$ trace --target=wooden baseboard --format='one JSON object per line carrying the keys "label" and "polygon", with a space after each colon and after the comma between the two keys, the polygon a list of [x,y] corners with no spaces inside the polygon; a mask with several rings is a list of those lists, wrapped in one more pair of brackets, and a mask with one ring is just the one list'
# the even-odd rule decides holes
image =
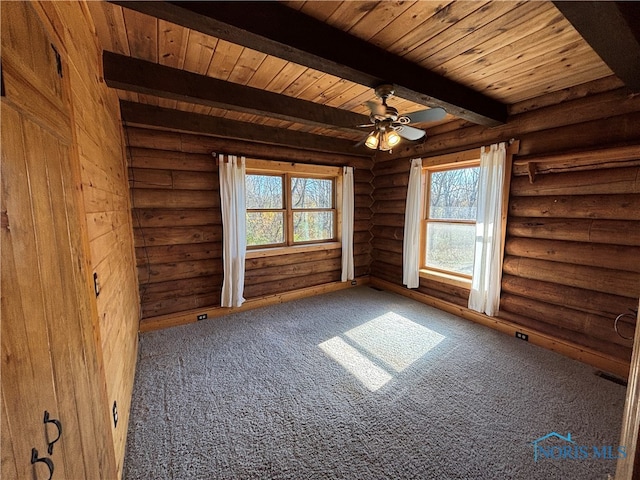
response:
{"label": "wooden baseboard", "polygon": [[259,308],[264,306],[282,303],[298,299],[350,288],[360,285],[364,285],[369,283],[369,276],[361,276],[352,281],[342,282],[334,282],[295,290],[283,293],[276,294],[246,300],[241,307],[225,308],[217,306],[205,307],[178,313],[146,318],[141,320],[139,330],[141,333],[181,325],[197,322],[199,317],[205,315],[205,319],[218,317],[233,313]]}
{"label": "wooden baseboard", "polygon": [[518,332],[527,334],[529,342],[583,362],[599,369],[626,379],[629,373],[629,363],[571,342],[553,337],[530,328],[524,327],[496,317],[491,317],[428,295],[375,277],[364,276],[356,278],[354,286],[351,282],[335,282],[247,300],[241,307],[230,308],[214,307],[205,307],[182,312],[143,319],[140,323],[140,333],[196,322],[201,315],[206,315],[206,319],[214,318],[229,314],[281,303],[367,284],[405,296],[463,318],[489,327],[511,336]]}
{"label": "wooden baseboard", "polygon": [[474,311],[428,295],[387,281],[376,277],[371,277],[369,281],[370,285],[408,297],[463,318],[489,327],[514,337],[516,332],[526,333],[529,342],[547,349],[554,351],[625,379],[629,376],[629,363],[571,342],[553,337],[530,328],[523,327],[500,318],[492,317]]}

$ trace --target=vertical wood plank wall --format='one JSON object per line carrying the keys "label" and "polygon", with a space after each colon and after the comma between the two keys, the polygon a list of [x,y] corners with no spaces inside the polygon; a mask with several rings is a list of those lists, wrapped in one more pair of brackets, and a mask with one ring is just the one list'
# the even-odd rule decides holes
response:
{"label": "vertical wood plank wall", "polygon": [[[3,91],[2,100],[2,257],[2,417],[0,477],[4,479],[43,478],[46,471],[41,463],[32,461],[33,456],[50,458],[50,468],[61,478],[113,478],[117,476],[99,334],[98,317],[90,282],[91,274],[72,109],[69,56],[63,39],[57,36],[52,24],[36,2],[1,2]],[[60,443],[56,442],[55,431],[43,427],[43,412],[59,422]]]}
{"label": "vertical wood plank wall", "polygon": [[[613,329],[615,317],[633,307],[640,295],[640,269],[637,259],[640,253],[640,170],[632,160],[619,169],[609,164],[585,172],[551,173],[536,176],[532,185],[527,176],[515,175],[512,179],[503,276],[500,318],[626,361],[630,359],[632,341],[621,338]],[[537,105],[521,104],[513,107],[514,115],[506,127],[490,130],[475,126],[453,132],[447,131],[431,136],[425,145],[423,158],[453,151],[474,148],[512,137],[520,139],[520,159],[563,152],[595,150],[618,144],[637,146],[640,161],[640,131],[637,127],[640,102],[623,89],[607,88],[602,83],[538,99]],[[386,157],[379,155],[374,165],[374,203],[371,275],[396,284],[402,285],[402,247],[404,214],[410,158]],[[421,278],[418,291],[463,307],[467,305],[468,289]],[[632,338],[635,321],[620,323],[620,333]],[[620,105],[620,115],[601,119],[610,110],[607,106],[615,101]],[[589,103],[603,107],[583,112]]]}
{"label": "vertical wood plank wall", "polygon": [[119,420],[116,428],[111,421],[112,433],[119,476],[122,470],[137,352],[137,334],[139,326],[139,300],[137,294],[129,197],[123,141],[118,100],[115,92],[107,88],[101,76],[101,49],[98,45],[92,18],[85,4],[69,2],[42,2],[40,6],[59,36],[68,54],[74,123],[74,138],[79,158],[91,265],[99,283],[100,293],[96,299],[100,325],[100,336],[109,404],[98,406],[111,413],[113,402],[117,402]]}
{"label": "vertical wood plank wall", "polygon": [[[136,255],[143,320],[207,306],[219,306],[222,281],[222,231],[219,190],[218,169],[211,152],[216,150],[220,141],[210,137],[127,127],[125,135],[128,144],[129,170]],[[339,249],[246,259],[245,298],[257,298],[340,280],[341,262]],[[312,154],[290,149],[275,152],[263,147],[239,144],[235,147],[239,154],[248,151],[255,158],[274,157],[294,162],[338,165],[348,162],[357,164],[354,175],[355,190],[354,259],[356,276],[368,275],[370,260],[370,234],[372,175],[365,159],[339,158],[324,154]]]}

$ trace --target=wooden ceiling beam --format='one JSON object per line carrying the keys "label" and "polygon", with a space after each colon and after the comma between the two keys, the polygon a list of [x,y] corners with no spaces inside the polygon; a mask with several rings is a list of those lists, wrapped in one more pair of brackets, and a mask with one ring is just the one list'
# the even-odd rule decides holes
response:
{"label": "wooden ceiling beam", "polygon": [[109,87],[191,103],[281,119],[287,121],[334,129],[363,132],[356,125],[370,123],[369,117],[349,111],[327,106],[210,77],[110,52],[104,50],[103,55],[104,77]]}
{"label": "wooden ceiling beam", "polygon": [[220,137],[274,145],[279,145],[317,151],[370,157],[372,152],[364,147],[356,147],[353,141],[255,124],[206,115],[126,101],[120,102],[122,120],[128,125],[146,126],[163,128],[175,131],[210,135]]}
{"label": "wooden ceiling beam", "polygon": [[454,116],[487,126],[499,125],[507,121],[507,107],[498,101],[428,70],[352,35],[276,2],[157,2],[112,0],[113,3],[249,48],[373,88],[384,83],[393,83],[396,96],[431,107],[441,107]]}
{"label": "wooden ceiling beam", "polygon": [[632,2],[594,1],[553,1],[555,6],[617,76],[630,88],[636,92],[640,92],[640,27],[637,23],[640,18],[640,4]]}

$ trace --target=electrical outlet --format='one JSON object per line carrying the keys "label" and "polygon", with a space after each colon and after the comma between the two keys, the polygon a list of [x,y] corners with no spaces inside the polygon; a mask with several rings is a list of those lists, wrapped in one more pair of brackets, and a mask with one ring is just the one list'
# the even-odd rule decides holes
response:
{"label": "electrical outlet", "polygon": [[204,314],[197,315],[197,319],[198,321],[207,319],[208,317],[206,313]]}
{"label": "electrical outlet", "polygon": [[522,340],[527,341],[528,341],[528,335],[521,332],[515,332],[515,337]]}
{"label": "electrical outlet", "polygon": [[117,405],[116,401],[114,401],[112,411],[113,418],[114,424],[114,428],[117,427],[118,420],[118,416]]}

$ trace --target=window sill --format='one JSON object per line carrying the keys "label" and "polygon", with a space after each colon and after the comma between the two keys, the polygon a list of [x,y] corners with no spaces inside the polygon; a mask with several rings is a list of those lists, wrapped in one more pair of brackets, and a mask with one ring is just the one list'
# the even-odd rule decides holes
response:
{"label": "window sill", "polygon": [[339,249],[342,247],[341,242],[328,242],[308,244],[290,246],[278,247],[263,248],[247,250],[246,253],[246,259],[260,258],[265,257],[299,253],[303,253],[315,251]]}
{"label": "window sill", "polygon": [[456,286],[470,290],[472,281],[468,278],[462,277],[452,274],[424,269],[419,269],[419,276],[423,278],[446,284]]}

